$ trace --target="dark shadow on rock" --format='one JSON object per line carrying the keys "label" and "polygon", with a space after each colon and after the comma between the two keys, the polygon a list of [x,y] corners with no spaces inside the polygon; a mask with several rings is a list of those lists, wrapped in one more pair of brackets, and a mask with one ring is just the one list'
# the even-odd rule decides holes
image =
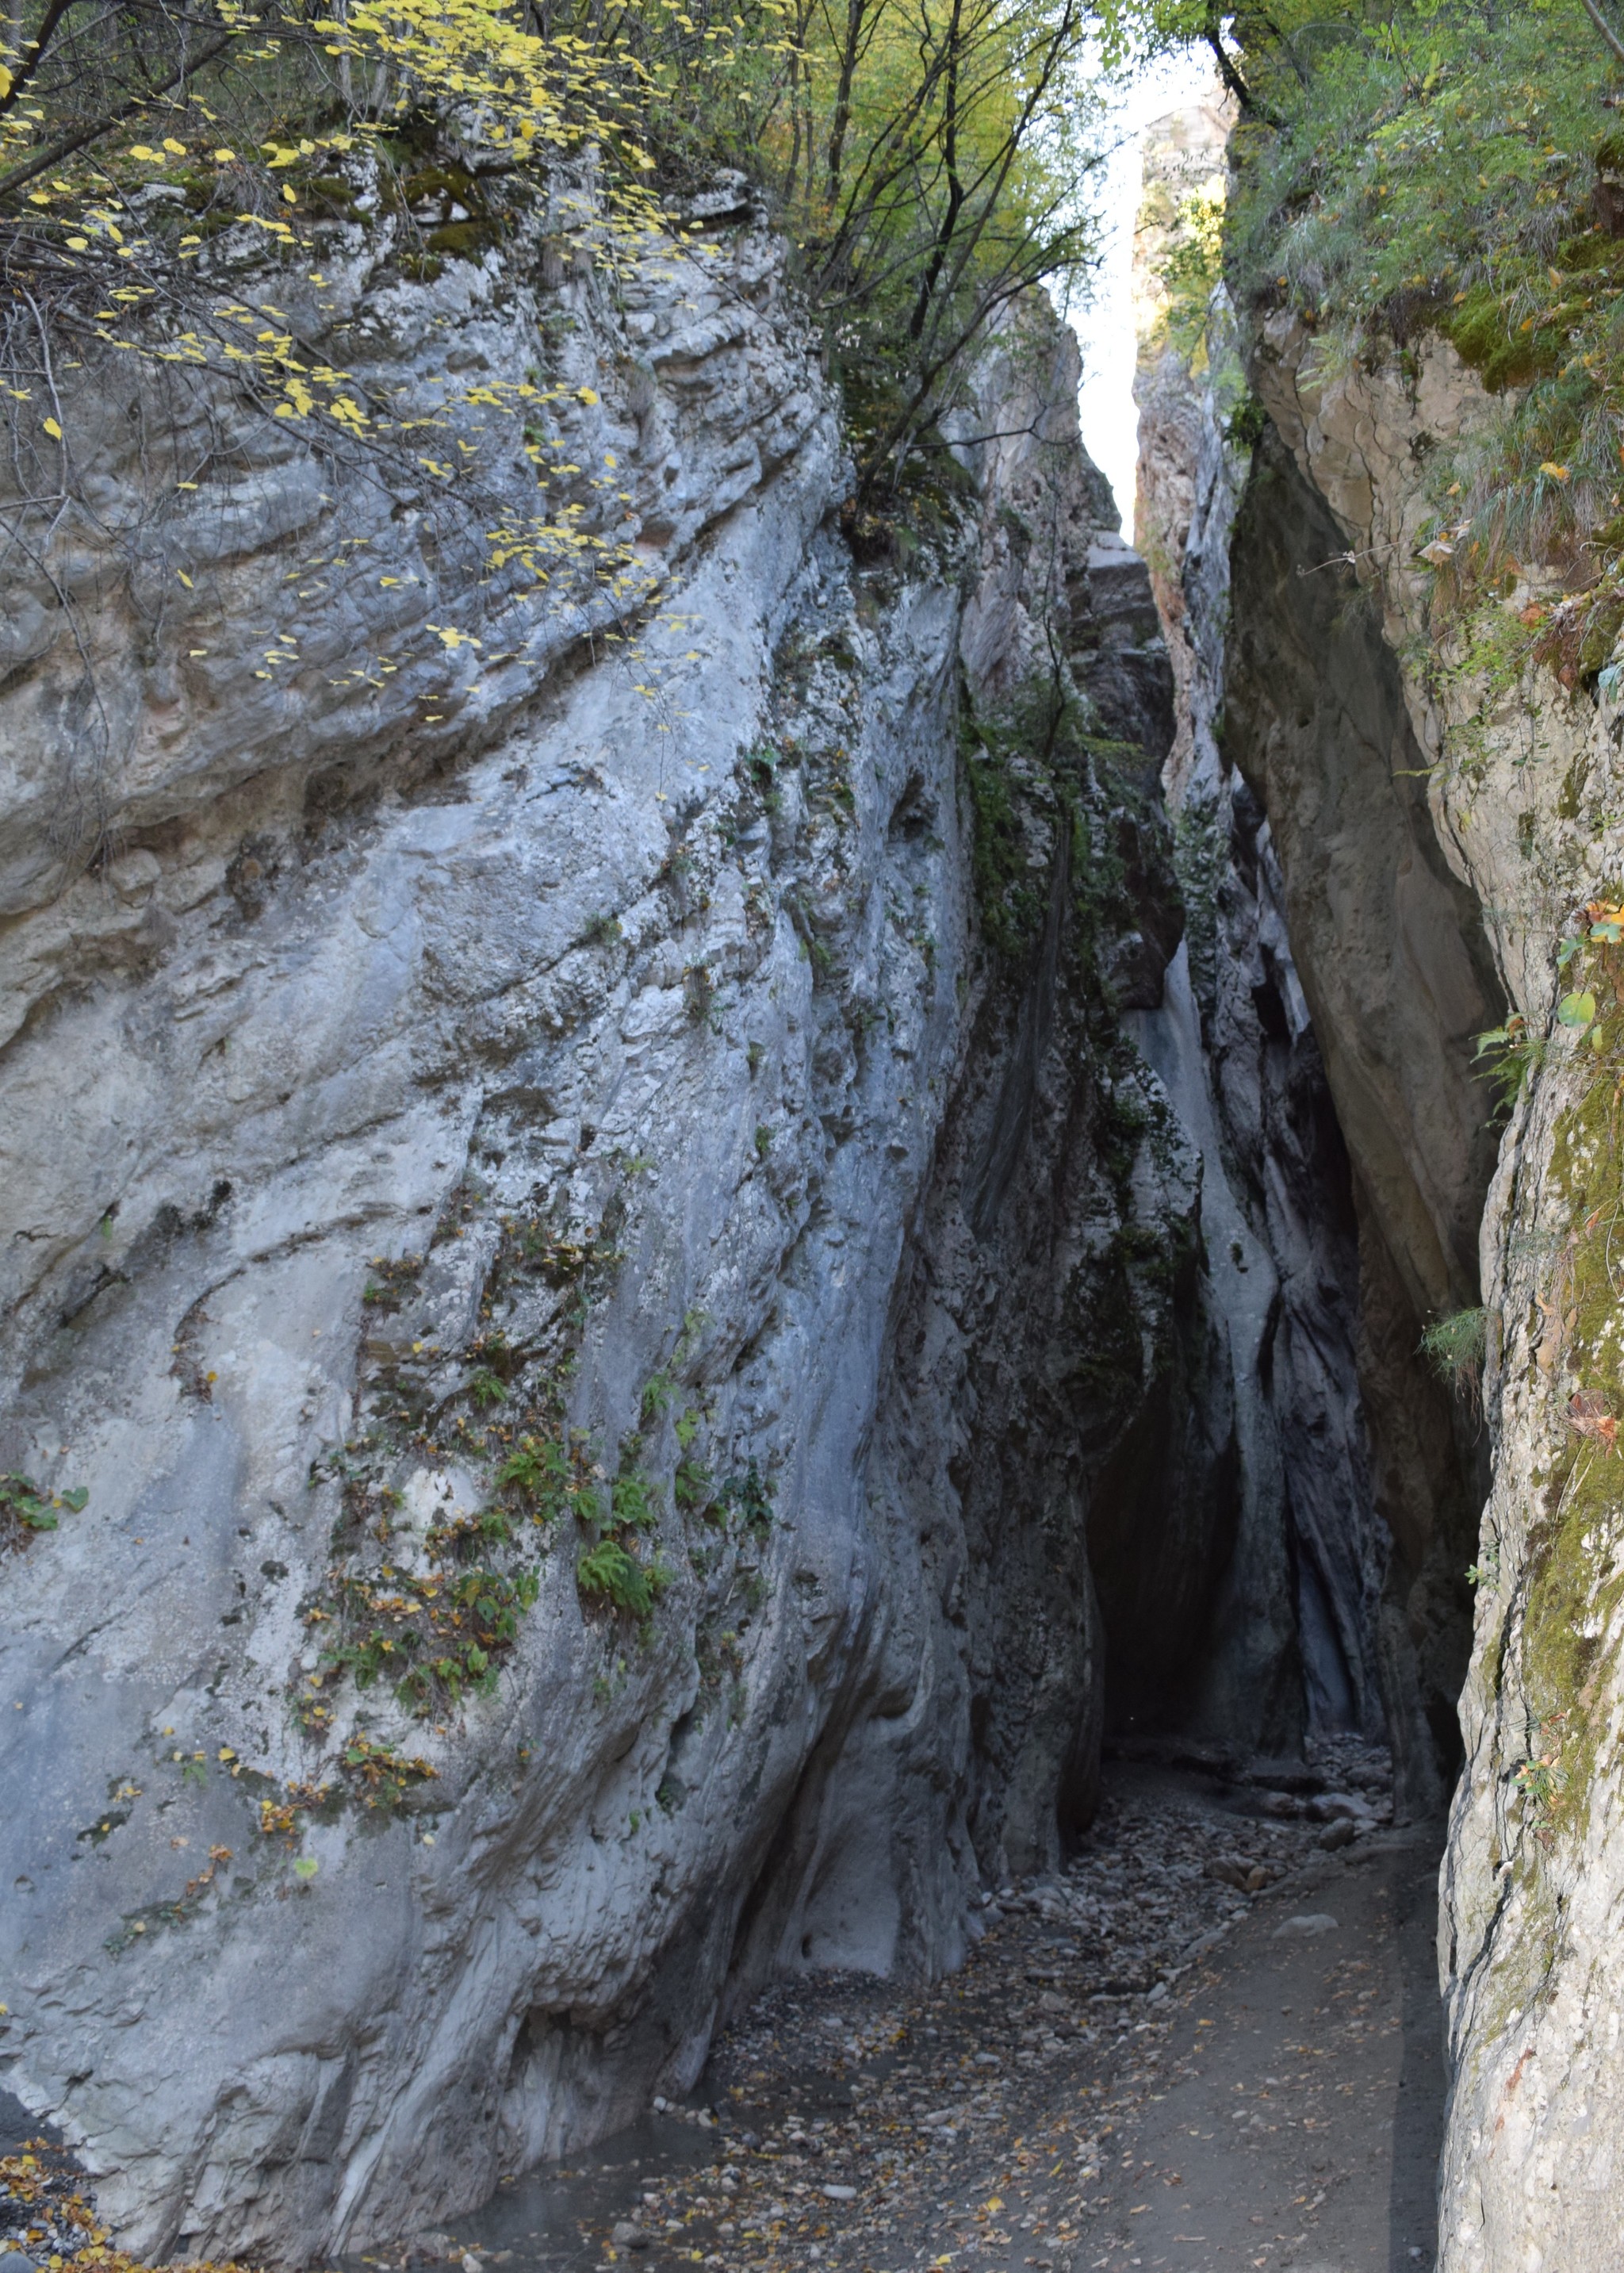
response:
{"label": "dark shadow on rock", "polygon": [[1396,1925],[1402,1983],[1402,2065],[1395,2111],[1392,2182],[1389,2211],[1389,2273],[1411,2273],[1434,2266],[1438,2240],[1437,2188],[1447,2095],[1443,2011],[1439,1986],[1436,1947],[1438,1866],[1446,1826],[1439,1820],[1427,1824],[1429,1836],[1413,1848],[1413,1864],[1395,1886]]}

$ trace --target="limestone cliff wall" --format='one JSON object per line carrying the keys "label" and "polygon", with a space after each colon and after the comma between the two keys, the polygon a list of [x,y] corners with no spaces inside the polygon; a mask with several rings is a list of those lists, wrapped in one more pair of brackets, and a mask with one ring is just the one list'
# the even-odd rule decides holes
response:
{"label": "limestone cliff wall", "polygon": [[[956,472],[918,504],[911,551],[853,565],[837,410],[781,281],[781,251],[735,193],[615,288],[533,247],[403,283],[380,236],[347,236],[317,289],[222,238],[221,281],[341,351],[360,387],[438,417],[448,371],[486,409],[477,511],[460,521],[427,461],[316,454],[245,395],[153,392],[136,363],[64,381],[75,484],[42,556],[7,566],[0,836],[7,906],[0,1167],[6,1279],[0,1467],[70,1498],[52,1532],[4,1516],[0,2082],[79,2145],[123,2239],[149,2253],[324,2254],[466,2208],[526,2160],[578,2147],[697,2073],[725,2001],[784,1964],[939,1970],[958,1959],[983,1880],[1049,1860],[1093,1804],[1107,1652],[1193,1660],[1233,1539],[1233,1416],[1201,1245],[1200,1156],[1124,1024],[1156,1003],[1181,924],[1153,777],[1171,730],[1169,676],[1145,582],[1075,439],[1075,345],[1034,308],[992,354]],[[533,510],[539,453],[552,508],[620,549],[621,592],[577,566],[486,582],[490,530]],[[1022,726],[1035,676],[1087,731],[1064,751]]]}
{"label": "limestone cliff wall", "polygon": [[[1624,732],[1613,670],[1590,683],[1536,661],[1494,673],[1485,641],[1455,635],[1431,672],[1411,662],[1430,643],[1430,569],[1420,555],[1426,454],[1491,408],[1448,347],[1424,340],[1403,365],[1327,371],[1306,335],[1282,318],[1263,326],[1253,371],[1279,439],[1259,454],[1236,553],[1237,622],[1249,648],[1244,761],[1268,804],[1281,850],[1292,936],[1356,1172],[1363,1267],[1388,1292],[1366,1315],[1366,1384],[1377,1431],[1379,1486],[1409,1581],[1408,1617],[1427,1718],[1452,1681],[1464,1563],[1478,1580],[1460,1716],[1466,1755],[1450,1812],[1440,1947],[1454,2075],[1441,2195],[1441,2263],[1453,2273],[1497,2273],[1507,2266],[1599,2269],[1617,2259],[1617,2175],[1624,2138],[1618,2047],[1621,1987],[1614,1914],[1623,1866],[1618,1777],[1620,1497],[1608,1445],[1620,1407],[1617,1294],[1610,1252],[1618,1189],[1614,988],[1605,949],[1587,949],[1559,981],[1556,952],[1564,932],[1585,932],[1584,903],[1619,897],[1618,770]],[[1480,1427],[1470,1374],[1451,1411],[1423,1386],[1413,1343],[1423,1318],[1476,1302],[1487,1306]],[[1501,1024],[1506,1006],[1527,1024],[1508,1077],[1515,1102],[1501,1127],[1472,1066],[1474,1032]],[[1560,610],[1561,579],[1534,566],[1502,603],[1510,628]],[[1553,1020],[1558,994],[1576,983],[1597,994],[1598,1022],[1585,1033]],[[1487,1457],[1486,1503],[1473,1482]]]}

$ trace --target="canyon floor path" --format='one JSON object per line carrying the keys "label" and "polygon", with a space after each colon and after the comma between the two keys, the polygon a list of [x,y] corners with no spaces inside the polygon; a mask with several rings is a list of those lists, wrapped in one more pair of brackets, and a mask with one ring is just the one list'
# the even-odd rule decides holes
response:
{"label": "canyon floor path", "polygon": [[1378,1827],[1328,1852],[1320,1824],[1258,1812],[1280,1797],[1193,1775],[1117,1771],[1094,1835],[1067,1872],[1010,1890],[987,1909],[988,1930],[961,1973],[922,1992],[849,1977],[817,1977],[769,1994],[722,2037],[700,2090],[568,2166],[507,2185],[484,2213],[424,2247],[525,2272],[620,2262],[662,2272],[692,2264],[744,2273],[817,2267],[863,2273],[935,2265],[995,2273],[1406,2273],[1434,2263],[1433,2189],[1445,2085],[1433,1940],[1439,1836],[1433,1827]]}

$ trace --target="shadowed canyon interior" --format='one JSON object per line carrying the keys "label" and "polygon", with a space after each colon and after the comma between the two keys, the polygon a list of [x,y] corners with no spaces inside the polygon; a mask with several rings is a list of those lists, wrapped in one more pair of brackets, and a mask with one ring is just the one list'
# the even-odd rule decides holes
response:
{"label": "shadowed canyon interior", "polygon": [[[368,585],[286,581],[333,543],[334,500],[247,423],[180,520],[187,596],[154,608],[86,522],[70,565],[11,566],[4,617],[4,1323],[1,2086],[75,2144],[121,2237],[146,2254],[303,2261],[406,2235],[479,2204],[503,2174],[588,2145],[697,2080],[718,2029],[786,1972],[939,1976],[962,1962],[984,1888],[1061,1864],[1093,1819],[1106,1758],[1293,1771],[1312,1740],[1351,1733],[1391,1746],[1399,1816],[1451,1820],[1444,1946],[1454,2082],[1441,2262],[1497,2273],[1530,2219],[1540,2155],[1564,2157],[1565,2268],[1591,2267],[1617,2110],[1603,1882],[1576,1914],[1507,1807],[1554,1619],[1611,1638],[1612,1598],[1557,1579],[1535,1515],[1501,1511],[1496,1597],[1467,1583],[1488,1497],[1544,1504],[1571,1383],[1543,1321],[1582,1298],[1562,1197],[1617,1139],[1598,1123],[1580,1161],[1564,1047],[1506,1126],[1473,1053],[1511,1009],[1548,1024],[1545,912],[1602,881],[1620,717],[1613,695],[1553,694],[1532,761],[1510,723],[1471,785],[1439,786],[1447,701],[1408,669],[1402,529],[1415,510],[1414,436],[1470,415],[1478,383],[1441,341],[1412,369],[1315,373],[1313,340],[1280,316],[1193,370],[1171,349],[1143,361],[1138,551],[1078,439],[1076,341],[1037,294],[1013,304],[944,428],[956,473],[896,537],[856,525],[840,410],[764,215],[734,198],[603,292],[518,250],[404,286],[355,259],[332,288],[398,380],[444,362],[517,383],[543,331],[571,390],[579,454],[608,450],[677,596],[627,654],[538,602],[489,664],[465,646],[355,685],[339,670],[439,573],[420,494],[357,486],[342,506],[368,542]],[[64,390],[98,480],[132,496],[152,483],[137,367]],[[84,659],[50,630],[54,580],[70,574],[116,732],[93,802],[66,794],[84,723]],[[248,678],[197,631],[275,617],[321,671]],[[1454,1385],[1419,1354],[1429,1324],[1489,1306],[1482,1377]],[[1568,862],[1533,884],[1515,816],[1538,807]],[[1608,1851],[1615,1770],[1595,1766],[1588,1855]],[[1593,1644],[1585,1708],[1608,1728],[1612,1655]],[[1268,413],[1243,433],[1222,400],[1227,371]],[[12,1485],[67,1496],[37,1531]],[[1528,2074],[1498,2161],[1482,2143]]]}

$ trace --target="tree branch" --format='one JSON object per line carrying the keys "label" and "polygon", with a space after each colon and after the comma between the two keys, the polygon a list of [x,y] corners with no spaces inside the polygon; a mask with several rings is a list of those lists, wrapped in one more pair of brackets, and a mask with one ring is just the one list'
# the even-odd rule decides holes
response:
{"label": "tree branch", "polygon": [[1617,59],[1624,64],[1624,42],[1613,31],[1604,16],[1597,0],[1582,0],[1582,4]]}
{"label": "tree branch", "polygon": [[0,100],[0,116],[5,115],[17,102],[34,75],[43,59],[59,23],[75,0],[51,0],[39,30],[32,41],[23,43],[28,59],[20,63],[9,87]]}
{"label": "tree branch", "polygon": [[219,56],[230,45],[231,34],[224,33],[183,61],[147,89],[133,94],[87,126],[49,145],[26,164],[0,179],[0,199],[5,198],[116,126],[120,121]]}

